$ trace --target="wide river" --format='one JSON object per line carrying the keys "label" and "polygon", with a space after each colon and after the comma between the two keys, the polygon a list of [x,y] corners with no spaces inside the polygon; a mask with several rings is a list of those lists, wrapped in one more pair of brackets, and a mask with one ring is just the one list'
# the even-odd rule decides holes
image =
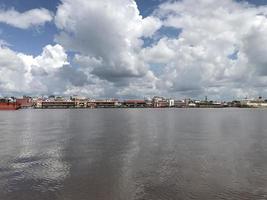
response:
{"label": "wide river", "polygon": [[237,200],[262,200],[267,199],[267,110],[261,109],[231,109],[99,109],[77,110],[34,110],[0,111],[0,200],[176,200],[183,199],[210,200],[222,199]]}

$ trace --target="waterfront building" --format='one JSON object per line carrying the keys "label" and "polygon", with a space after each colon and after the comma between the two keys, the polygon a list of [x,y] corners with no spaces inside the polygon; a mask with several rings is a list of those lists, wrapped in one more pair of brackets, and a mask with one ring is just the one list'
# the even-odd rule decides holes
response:
{"label": "waterfront building", "polygon": [[169,107],[170,104],[168,100],[167,101],[164,97],[160,97],[157,96],[153,97],[152,102],[153,107],[156,108],[162,108]]}
{"label": "waterfront building", "polygon": [[96,108],[115,108],[120,106],[120,102],[116,99],[109,99],[105,100],[92,100],[90,101],[90,105],[95,107]]}
{"label": "waterfront building", "polygon": [[75,95],[76,96],[72,96],[70,99],[75,102],[75,107],[78,108],[87,108],[88,106],[88,101],[89,101],[86,97],[82,97]]}
{"label": "waterfront building", "polygon": [[175,100],[174,103],[174,107],[178,108],[182,108],[186,107],[186,103],[185,100]]}
{"label": "waterfront building", "polygon": [[234,100],[234,101],[228,103],[228,107],[241,107],[241,101]]}
{"label": "waterfront building", "polygon": [[169,99],[167,100],[169,103],[169,107],[174,107],[174,99]]}
{"label": "waterfront building", "polygon": [[126,100],[122,103],[123,107],[136,108],[142,108],[149,107],[149,106],[145,100]]}
{"label": "waterfront building", "polygon": [[188,103],[188,107],[197,107],[197,104],[193,102],[189,102],[191,103]]}
{"label": "waterfront building", "polygon": [[17,98],[16,100],[17,104],[19,104],[21,108],[28,108],[33,107],[34,103],[33,99],[32,98],[27,96],[23,96],[23,98]]}
{"label": "waterfront building", "polygon": [[253,107],[251,108],[266,107],[267,109],[267,101],[260,97],[256,99],[245,99],[240,101],[236,100],[231,102],[219,101],[208,101],[206,96],[205,100],[191,100],[193,99],[176,100],[169,98],[162,97],[156,96],[151,99],[133,99],[121,101],[117,99],[99,99],[97,100],[79,96],[65,97],[57,97],[53,95],[48,96],[36,97],[23,96],[23,98],[19,98],[11,97],[0,98],[0,109],[13,109],[34,107],[43,109],[48,108],[46,109],[67,108],[130,108],[167,108],[171,107],[182,108],[190,107],[207,108],[239,107]]}
{"label": "waterfront building", "polygon": [[45,109],[58,109],[71,108],[75,108],[75,102],[73,101],[57,101],[41,100],[37,100],[36,107],[36,108]]}
{"label": "waterfront building", "polygon": [[197,101],[195,102],[196,106],[196,107],[203,108],[220,108],[224,107],[224,103],[219,102],[207,101]]}
{"label": "waterfront building", "polygon": [[241,107],[252,107],[256,108],[263,107],[267,107],[267,100],[263,100],[262,97],[257,98],[259,99],[247,99],[241,100]]}

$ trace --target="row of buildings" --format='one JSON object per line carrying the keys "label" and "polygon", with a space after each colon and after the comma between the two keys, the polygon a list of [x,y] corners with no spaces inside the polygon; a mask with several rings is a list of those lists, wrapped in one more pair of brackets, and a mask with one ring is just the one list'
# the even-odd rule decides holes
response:
{"label": "row of buildings", "polygon": [[54,109],[75,108],[169,108],[173,107],[178,108],[186,108],[190,107],[195,108],[212,108],[235,107],[267,107],[267,101],[260,97],[256,99],[246,99],[238,101],[225,102],[221,101],[208,101],[206,97],[205,100],[194,100],[190,99],[178,100],[156,96],[149,100],[135,99],[128,100],[108,99],[92,99],[84,97],[74,96],[68,98],[52,96],[46,97],[33,97],[25,96],[22,98],[4,98],[0,99],[0,109],[10,110],[22,108]]}
{"label": "row of buildings", "polygon": [[154,97],[150,100],[134,99],[121,101],[117,99],[90,99],[76,96],[69,99],[56,98],[38,99],[34,104],[34,108],[169,108],[174,107],[178,108],[193,107],[224,107],[228,106],[224,103],[209,101],[198,101],[189,99],[181,100],[175,100],[170,98],[158,97],[159,96]]}

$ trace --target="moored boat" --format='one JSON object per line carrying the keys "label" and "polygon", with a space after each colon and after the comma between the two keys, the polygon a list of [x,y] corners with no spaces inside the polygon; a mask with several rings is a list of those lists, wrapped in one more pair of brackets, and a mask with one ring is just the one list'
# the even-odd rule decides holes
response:
{"label": "moored boat", "polygon": [[19,104],[15,102],[0,102],[0,110],[16,110],[20,108],[20,104]]}

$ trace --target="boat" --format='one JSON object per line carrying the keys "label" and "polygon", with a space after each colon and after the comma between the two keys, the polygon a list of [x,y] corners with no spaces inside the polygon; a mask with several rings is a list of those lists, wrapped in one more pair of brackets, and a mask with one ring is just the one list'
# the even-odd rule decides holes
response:
{"label": "boat", "polygon": [[0,102],[0,110],[18,110],[20,108],[20,104],[19,104],[15,102],[10,102],[6,101],[8,102]]}

